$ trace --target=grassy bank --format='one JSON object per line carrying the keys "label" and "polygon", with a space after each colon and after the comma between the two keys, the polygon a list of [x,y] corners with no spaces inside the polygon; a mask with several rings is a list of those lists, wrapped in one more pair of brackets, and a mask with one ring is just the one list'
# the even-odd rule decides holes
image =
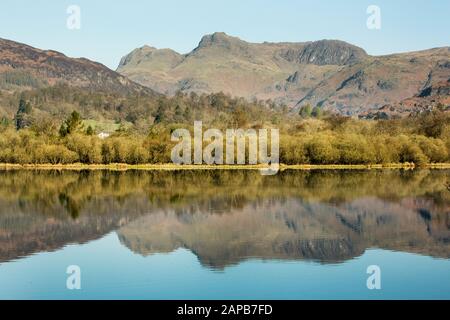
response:
{"label": "grassy bank", "polygon": [[[268,168],[267,166],[261,165],[186,165],[164,164],[141,164],[137,165],[123,164],[110,164],[106,165],[96,164],[51,164],[16,164],[0,163],[0,170],[19,170],[23,169],[32,170],[114,170],[118,171],[135,170],[161,171],[196,170],[258,170]],[[396,163],[398,164],[370,165],[339,165],[335,164],[331,165],[290,165],[280,164],[280,170],[358,170],[381,169],[416,169],[420,168],[435,169],[450,169],[450,163],[426,164],[419,167],[411,163]]]}

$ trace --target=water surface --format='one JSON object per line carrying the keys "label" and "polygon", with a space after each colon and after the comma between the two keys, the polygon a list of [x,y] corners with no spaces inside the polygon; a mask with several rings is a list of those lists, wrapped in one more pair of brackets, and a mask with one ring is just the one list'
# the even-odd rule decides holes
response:
{"label": "water surface", "polygon": [[[0,298],[85,299],[323,299],[399,299],[450,299],[450,191],[445,187],[450,178],[449,170],[393,170],[341,171],[285,171],[275,176],[261,176],[258,171],[189,171],[167,172],[131,171],[0,171]],[[382,290],[368,290],[366,267],[377,264],[381,269]],[[81,290],[68,290],[66,269],[70,264],[81,267]]]}

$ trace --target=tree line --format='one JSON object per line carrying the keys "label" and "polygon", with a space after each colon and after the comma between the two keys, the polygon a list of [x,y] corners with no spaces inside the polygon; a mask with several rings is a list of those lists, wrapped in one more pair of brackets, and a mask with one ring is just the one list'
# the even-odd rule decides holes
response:
{"label": "tree line", "polygon": [[[170,154],[174,143],[170,141],[171,132],[180,127],[192,130],[193,120],[202,120],[205,127],[222,129],[231,128],[280,128],[280,162],[286,164],[376,164],[407,163],[423,164],[450,162],[450,116],[448,112],[438,110],[403,119],[379,120],[362,120],[330,114],[317,107],[306,106],[295,112],[270,100],[248,100],[231,97],[222,93],[212,94],[179,93],[172,97],[159,96],[149,97],[136,95],[122,96],[111,93],[94,92],[63,86],[56,86],[22,93],[0,96],[0,105],[7,112],[0,120],[0,163],[35,164],[69,164],[74,163],[97,164],[125,163],[132,164],[159,164],[171,162]],[[117,124],[106,140],[99,137],[100,129],[95,125],[107,119]],[[94,124],[86,125],[86,120],[95,120]]]}

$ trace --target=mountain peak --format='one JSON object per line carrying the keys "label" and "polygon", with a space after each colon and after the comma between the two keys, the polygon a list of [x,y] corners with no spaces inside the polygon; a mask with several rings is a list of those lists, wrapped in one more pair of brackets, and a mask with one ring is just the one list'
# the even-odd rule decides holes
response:
{"label": "mountain peak", "polygon": [[156,48],[148,45],[143,46],[135,49],[131,52],[122,58],[119,64],[119,68],[124,66],[130,63],[136,56],[141,57],[153,52],[157,50]]}
{"label": "mountain peak", "polygon": [[169,68],[172,68],[178,64],[183,60],[183,56],[177,52],[171,49],[160,49],[147,45],[141,47],[134,50],[122,58],[117,69],[119,71],[125,68],[131,68],[142,67],[142,65],[149,67],[151,66],[152,70],[157,70]]}
{"label": "mountain peak", "polygon": [[375,109],[392,102],[399,101],[419,93],[431,77],[434,83],[449,79],[449,69],[446,63],[435,64],[440,61],[448,61],[449,51],[445,49],[377,57],[368,55],[361,47],[339,40],[324,40],[304,42],[254,43],[245,41],[222,32],[204,35],[196,49],[185,55],[180,55],[158,50],[148,54],[136,55],[117,71],[139,83],[160,92],[174,93],[178,91],[203,93],[222,92],[251,99],[269,99],[292,106],[301,106],[307,103],[336,111],[342,114],[356,114],[362,110]]}
{"label": "mountain peak", "polygon": [[227,48],[231,48],[234,45],[241,45],[245,43],[245,42],[237,37],[234,37],[230,36],[223,32],[216,32],[214,33],[203,36],[197,48],[197,49],[202,48],[214,46],[218,46]]}

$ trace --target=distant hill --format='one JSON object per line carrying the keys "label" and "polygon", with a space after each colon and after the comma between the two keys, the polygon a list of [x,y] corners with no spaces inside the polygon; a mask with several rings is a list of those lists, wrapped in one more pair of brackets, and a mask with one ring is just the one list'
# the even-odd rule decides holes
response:
{"label": "distant hill", "polygon": [[147,46],[136,49],[122,59],[116,71],[145,86],[162,93],[173,94],[178,91],[204,93],[217,92],[222,91],[229,94],[248,98],[269,99],[284,103],[296,111],[304,105],[309,104],[347,115],[366,113],[420,94],[424,90],[434,84],[450,79],[450,47],[445,47],[423,51],[382,56],[370,56],[363,49],[342,41],[332,40],[298,43],[248,43],[238,38],[229,36],[224,33],[203,36],[197,48],[187,54],[182,55],[170,49],[158,49]]}
{"label": "distant hill", "polygon": [[101,64],[84,58],[77,59],[68,57],[61,53],[50,50],[42,50],[20,43],[0,38],[0,89],[7,90],[11,90],[46,87],[61,83],[67,84],[71,86],[98,91],[107,91],[127,94],[141,92],[153,94],[153,91],[134,82]]}

